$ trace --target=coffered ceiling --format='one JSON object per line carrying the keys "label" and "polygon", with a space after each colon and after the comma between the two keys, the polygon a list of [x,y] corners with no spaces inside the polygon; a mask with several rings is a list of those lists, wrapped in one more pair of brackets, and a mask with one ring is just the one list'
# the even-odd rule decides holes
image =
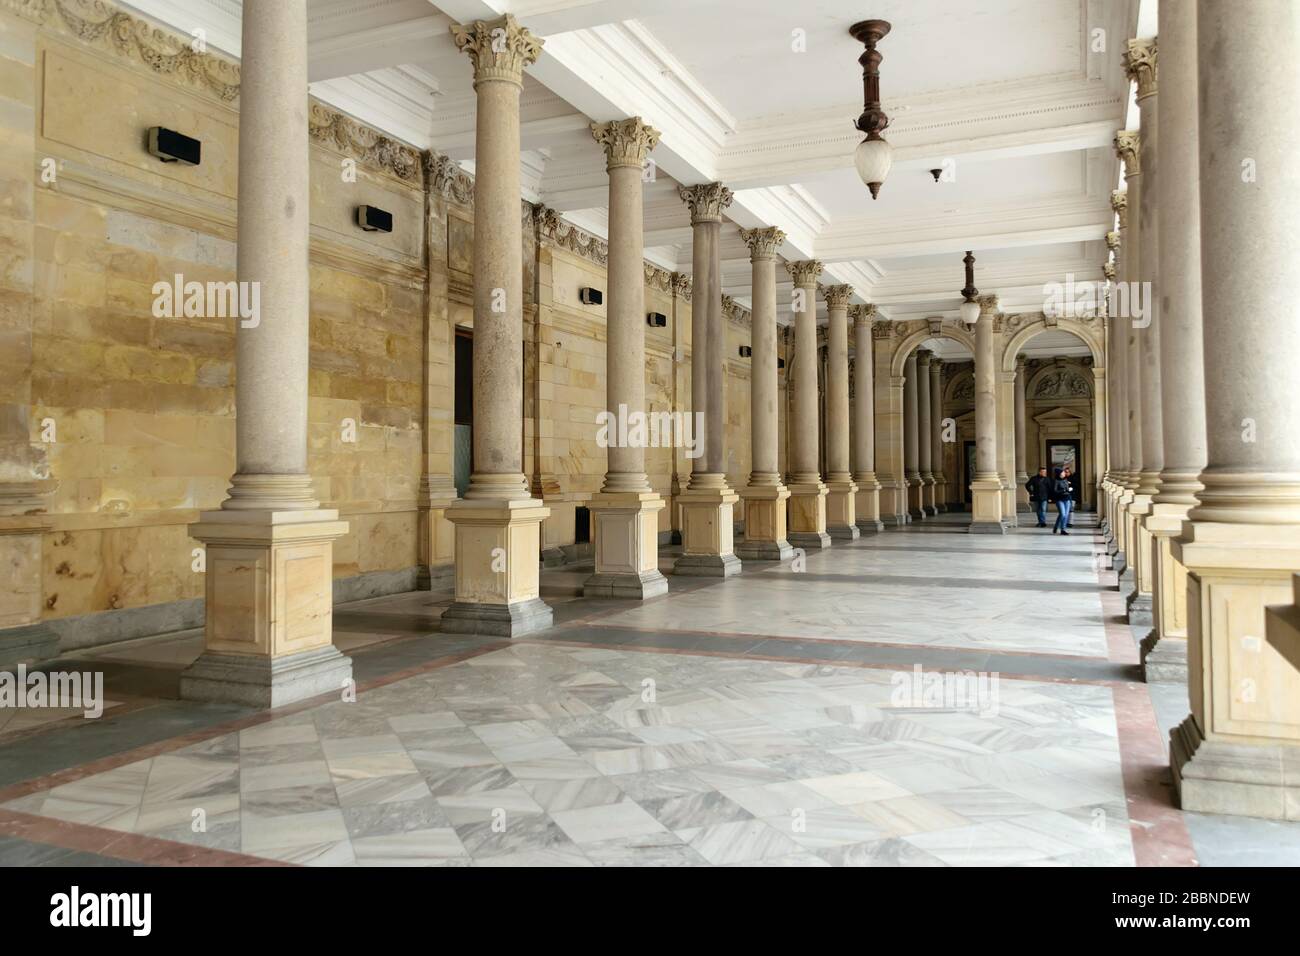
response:
{"label": "coffered ceiling", "polygon": [[[475,107],[469,59],[454,49],[448,24],[511,14],[546,41],[541,59],[528,70],[522,101],[522,177],[526,198],[548,204],[580,227],[605,235],[607,184],[601,151],[589,134],[588,123],[639,114],[662,132],[654,181],[646,187],[646,257],[668,268],[691,271],[690,220],[675,185],[719,180],[736,191],[722,242],[724,291],[748,305],[751,267],[737,227],[779,225],[789,236],[781,252],[788,259],[818,258],[826,264],[823,282],[847,282],[888,319],[957,315],[965,249],[976,252],[979,290],[998,293],[1004,311],[1040,309],[1046,282],[1101,280],[1105,232],[1114,226],[1108,197],[1120,177],[1110,140],[1130,115],[1131,95],[1120,62],[1124,45],[1155,8],[1146,0],[854,0],[309,0],[311,92],[328,103],[420,148],[433,147],[473,169]],[[890,20],[893,31],[881,42],[881,86],[895,162],[878,201],[872,201],[852,166],[861,102],[860,45],[847,34],[851,23],[870,17]],[[238,56],[240,0],[131,0],[138,12],[185,32],[203,28],[211,45]],[[779,269],[778,309],[786,322],[791,284]],[[938,184],[928,170],[947,170]]]}

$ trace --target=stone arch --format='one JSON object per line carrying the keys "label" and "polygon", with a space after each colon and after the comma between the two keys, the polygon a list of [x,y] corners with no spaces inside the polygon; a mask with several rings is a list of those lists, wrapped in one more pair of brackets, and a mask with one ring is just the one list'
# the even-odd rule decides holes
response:
{"label": "stone arch", "polygon": [[1095,383],[1090,369],[1076,359],[1058,359],[1050,364],[1045,364],[1039,368],[1027,379],[1025,392],[1027,399],[1034,401],[1044,397],[1037,394],[1044,382],[1054,376],[1068,375],[1070,379],[1077,379],[1086,391],[1069,396],[1082,399],[1093,399],[1095,391]]}
{"label": "stone arch", "polygon": [[973,334],[951,322],[946,322],[936,331],[927,326],[909,334],[898,343],[891,359],[890,370],[892,376],[896,378],[903,375],[907,357],[924,341],[934,338],[948,338],[958,342],[975,354],[975,342]]}
{"label": "stone arch", "polygon": [[1004,347],[1000,366],[1002,372],[1013,373],[1016,367],[1016,359],[1024,345],[1031,339],[1042,332],[1056,329],[1069,332],[1088,346],[1091,353],[1094,368],[1100,369],[1105,367],[1105,356],[1101,319],[1085,320],[1061,317],[1049,320],[1040,313],[1011,334]]}
{"label": "stone arch", "polygon": [[[973,368],[965,368],[953,375],[946,384],[943,396],[945,404],[965,406],[970,404],[973,408],[974,397],[973,393],[974,373]],[[964,387],[968,382],[971,386],[971,395],[968,397],[964,395]],[[958,395],[959,388],[963,391],[963,395]]]}

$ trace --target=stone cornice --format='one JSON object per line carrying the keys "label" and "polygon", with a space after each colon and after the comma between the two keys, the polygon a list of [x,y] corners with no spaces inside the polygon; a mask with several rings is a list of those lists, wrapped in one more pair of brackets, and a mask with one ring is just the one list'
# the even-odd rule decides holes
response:
{"label": "stone cornice", "polygon": [[650,262],[644,262],[645,284],[649,287],[668,293],[672,293],[673,273]]}
{"label": "stone cornice", "polygon": [[749,328],[751,323],[751,313],[737,303],[731,296],[723,294],[722,299],[722,309],[725,316],[731,321],[745,328]]}
{"label": "stone cornice", "polygon": [[422,155],[427,189],[447,200],[468,206],[472,205],[474,196],[474,178],[464,171],[456,162],[446,155],[430,150]]}
{"label": "stone cornice", "polygon": [[1130,80],[1137,84],[1136,100],[1140,101],[1157,93],[1158,80],[1157,57],[1157,37],[1129,39],[1123,57],[1126,74]]}
{"label": "stone cornice", "polygon": [[720,222],[723,210],[731,205],[734,197],[730,189],[718,182],[714,182],[688,186],[678,186],[678,195],[690,208],[692,225],[704,222]]}
{"label": "stone cornice", "polygon": [[1140,133],[1135,130],[1120,130],[1115,134],[1113,145],[1117,155],[1125,166],[1125,175],[1128,180],[1140,175]]}
{"label": "stone cornice", "polygon": [[693,285],[691,276],[680,272],[674,272],[672,275],[672,284],[674,295],[690,303],[692,297]]}
{"label": "stone cornice", "polygon": [[802,260],[793,262],[787,262],[785,266],[796,286],[805,288],[815,286],[824,268],[823,263],[817,260]]}
{"label": "stone cornice", "polygon": [[5,10],[23,18],[39,24],[43,22],[48,14],[46,0],[0,0],[0,10]]}
{"label": "stone cornice", "polygon": [[367,165],[376,167],[402,180],[417,186],[421,185],[422,165],[421,153],[414,148],[398,142],[321,103],[313,101],[309,104],[308,124],[309,136],[312,141],[335,149]]}
{"label": "stone cornice", "polygon": [[497,81],[511,82],[521,86],[524,67],[537,61],[545,42],[520,25],[512,14],[508,14],[490,21],[479,20],[467,25],[451,23],[450,31],[457,48],[469,55],[474,71],[474,83]]}
{"label": "stone cornice", "polygon": [[739,233],[742,240],[750,250],[751,260],[767,259],[773,258],[777,250],[786,239],[786,233],[778,227],[760,228],[750,229],[740,228]]}
{"label": "stone cornice", "polygon": [[604,149],[608,170],[621,167],[644,168],[649,153],[659,142],[661,133],[647,124],[639,117],[633,117],[628,119],[589,124],[593,137]]}
{"label": "stone cornice", "polygon": [[822,292],[828,308],[847,308],[850,299],[854,293],[853,286],[846,284],[822,286]]}
{"label": "stone cornice", "polygon": [[[101,0],[43,0],[43,4],[18,0],[18,6],[34,11],[37,6],[54,7],[65,30],[78,39],[90,45],[117,53],[148,67],[155,73],[170,77],[189,86],[203,89],[226,103],[234,103],[239,97],[240,73],[237,63],[207,52],[197,52],[191,47],[192,37],[182,38],[158,28]],[[40,22],[48,15],[29,12],[27,16]],[[11,6],[15,0],[5,0]]]}
{"label": "stone cornice", "polygon": [[608,244],[587,232],[563,220],[557,211],[543,205],[537,205],[534,216],[538,240],[547,240],[555,246],[568,251],[602,266],[608,266]]}

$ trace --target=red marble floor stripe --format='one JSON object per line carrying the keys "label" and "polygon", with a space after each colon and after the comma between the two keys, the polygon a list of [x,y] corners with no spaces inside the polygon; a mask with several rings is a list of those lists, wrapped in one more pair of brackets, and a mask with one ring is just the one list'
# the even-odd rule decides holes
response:
{"label": "red marble floor stripe", "polygon": [[1113,687],[1123,777],[1135,859],[1138,866],[1195,866],[1199,863],[1181,811],[1175,804],[1168,756],[1147,687],[1143,684],[1124,684]]}
{"label": "red marble floor stripe", "polygon": [[[173,751],[220,736],[256,726],[338,699],[337,691],[272,710],[268,710],[164,740],[145,745],[8,786],[0,789],[0,804],[90,776]],[[436,669],[448,666],[509,646],[509,641],[501,641],[418,665],[358,684],[358,694]]]}
{"label": "red marble floor stripe", "polygon": [[130,834],[91,825],[74,823],[0,809],[0,835],[76,851],[88,852],[121,860],[154,865],[223,866],[292,866],[286,863],[224,850],[195,846],[142,835]]}

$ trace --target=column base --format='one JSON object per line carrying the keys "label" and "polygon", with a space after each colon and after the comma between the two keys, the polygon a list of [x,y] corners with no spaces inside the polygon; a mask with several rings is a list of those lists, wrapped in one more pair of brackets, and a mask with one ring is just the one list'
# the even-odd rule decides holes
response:
{"label": "column base", "polygon": [[1253,744],[1206,738],[1190,714],[1170,735],[1170,759],[1175,788],[1181,809],[1192,812],[1227,814],[1283,820],[1300,820],[1300,746],[1288,744]]}
{"label": "column base", "polygon": [[351,661],[332,645],[333,541],[349,529],[333,510],[263,511],[249,508],[203,512],[188,532],[206,546],[204,654],[181,675],[182,698],[270,708],[341,689],[351,678]]}
{"label": "column base", "polygon": [[869,535],[883,532],[885,528],[885,524],[883,520],[879,519],[872,519],[858,518],[856,525],[861,535]]}
{"label": "column base", "polygon": [[658,567],[658,515],[667,505],[655,492],[601,492],[591,498],[588,505],[591,515],[595,557],[595,573],[584,583],[584,596],[602,598],[644,599],[668,593],[668,584]]}
{"label": "column base", "polygon": [[734,553],[733,534],[733,510],[740,497],[729,488],[721,475],[692,476],[690,487],[677,497],[682,509],[683,532],[682,537],[683,553],[674,564],[673,573],[690,576],[726,577],[741,572],[741,562]]}
{"label": "column base", "polygon": [[1116,590],[1120,589],[1119,579],[1127,569],[1127,558],[1125,552],[1117,550],[1113,550],[1111,554],[1112,569],[1116,572],[1117,578]]}
{"label": "column base", "polygon": [[547,629],[553,626],[553,613],[551,607],[537,597],[516,600],[508,604],[456,601],[445,610],[440,621],[440,630],[445,633],[454,633],[484,635],[512,638]]}
{"label": "column base", "polygon": [[856,524],[856,500],[858,489],[857,485],[852,479],[837,478],[826,481],[827,491],[827,532],[833,540],[855,540],[861,536]]}
{"label": "column base", "polygon": [[997,534],[1004,535],[1008,533],[1008,526],[1002,522],[976,521],[973,520],[968,528],[968,533],[993,534]]}
{"label": "column base", "polygon": [[516,499],[460,499],[447,509],[447,518],[456,527],[455,601],[442,615],[440,628],[443,632],[515,637],[551,627],[552,611],[539,597],[540,526],[551,510],[535,498]]}
{"label": "column base", "polygon": [[855,503],[855,522],[861,534],[873,534],[883,530],[884,526],[880,512],[880,498],[881,486],[873,472],[861,472],[854,475],[854,480],[858,490]]}
{"label": "column base", "polygon": [[788,505],[788,539],[794,547],[812,550],[831,547],[831,539],[827,531],[827,499],[829,490],[826,484],[818,480],[806,482],[792,482],[788,485],[790,493]]}
{"label": "column base", "polygon": [[1161,638],[1154,627],[1142,641],[1140,646],[1141,660],[1144,678],[1147,683],[1177,683],[1186,685],[1189,677],[1188,662],[1188,646],[1185,638],[1168,636]]}
{"label": "column base", "polygon": [[22,664],[29,664],[54,658],[59,654],[59,640],[57,635],[48,625],[41,623],[0,629],[0,667]]}
{"label": "column base", "polygon": [[1149,627],[1154,623],[1153,614],[1153,599],[1151,593],[1133,591],[1126,597],[1127,621],[1130,626]]}
{"label": "column base", "polygon": [[782,483],[762,485],[750,485],[740,492],[743,503],[745,518],[744,538],[734,549],[735,555],[744,560],[783,561],[793,557],[794,551],[787,538],[787,512],[789,491]]}
{"label": "column base", "polygon": [[278,707],[331,693],[341,694],[352,682],[352,660],[331,645],[276,658],[206,651],[181,674],[180,691],[182,699],[209,702],[233,703],[262,709]]}

